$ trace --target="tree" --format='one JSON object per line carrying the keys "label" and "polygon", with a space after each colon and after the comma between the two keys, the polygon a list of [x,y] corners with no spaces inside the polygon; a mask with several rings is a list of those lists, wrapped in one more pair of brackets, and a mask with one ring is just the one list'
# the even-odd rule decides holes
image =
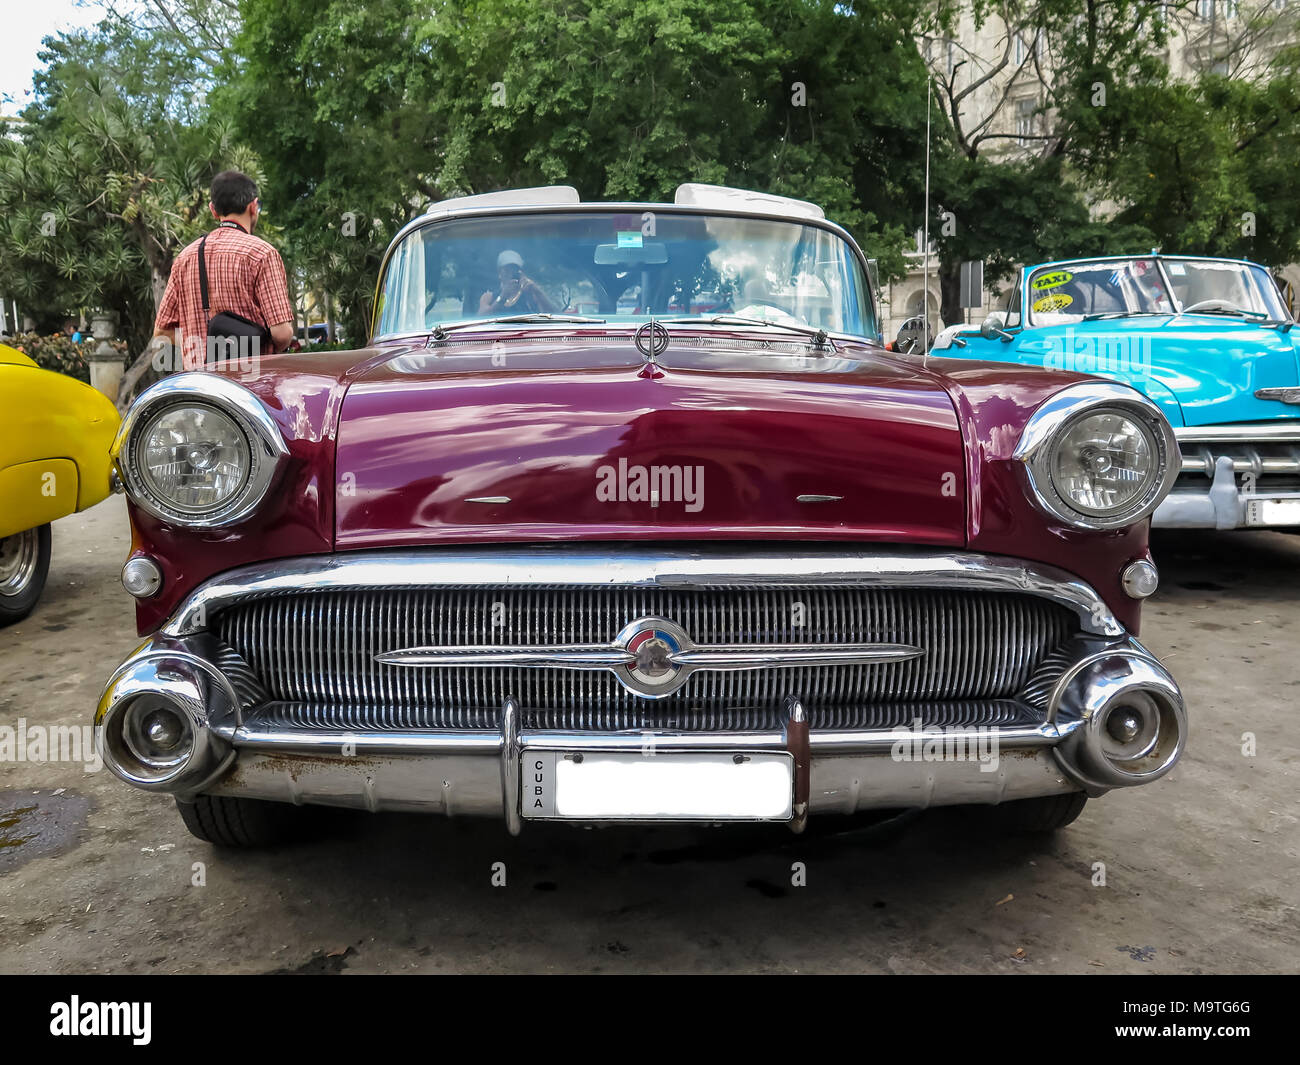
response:
{"label": "tree", "polygon": [[145,346],[175,253],[207,227],[207,187],[214,172],[230,165],[256,171],[255,159],[233,141],[230,123],[212,115],[204,96],[206,77],[200,54],[186,46],[169,21],[147,30],[112,16],[94,29],[48,38],[40,57],[47,67],[36,76],[36,96],[16,136],[0,140],[0,288],[17,296],[25,306],[61,315],[79,308],[103,308],[119,312],[122,332],[136,352]]}
{"label": "tree", "polygon": [[[1141,97],[1127,102],[1102,126],[1084,166],[1089,177],[1116,203],[1115,221],[1140,226],[1152,232],[1152,243],[1169,252],[1251,258],[1280,268],[1300,256],[1300,206],[1293,188],[1300,151],[1300,47],[1277,49],[1265,61],[1228,51],[1219,53],[1211,69],[1184,83],[1165,79],[1126,92]],[[1217,72],[1220,67],[1239,71],[1233,78]]]}
{"label": "tree", "polygon": [[667,199],[684,180],[727,183],[813,199],[852,228],[889,275],[903,272],[902,246],[920,207],[925,71],[909,34],[918,6],[911,0],[848,4],[831,0],[562,0],[474,0],[458,5],[382,0],[362,7],[340,0],[322,6],[307,0],[246,0],[236,48],[244,59],[216,95],[266,165],[269,202],[291,238],[296,260],[316,284],[338,295],[352,337],[365,328],[380,260],[391,233],[430,202],[453,195],[552,183],[573,184],[585,199]]}
{"label": "tree", "polygon": [[1167,74],[1162,54],[1171,17],[1191,6],[1191,0],[980,0],[972,6],[945,3],[938,7],[922,41],[946,133],[935,169],[936,204],[949,217],[931,216],[931,231],[939,233],[942,318],[948,322],[960,320],[958,301],[959,265],[964,258],[984,258],[988,277],[1006,277],[1013,264],[1045,258],[1127,251],[1149,244],[1153,234],[1135,217],[1113,225],[1101,210],[1089,160],[1105,130],[1150,120],[1138,90]]}

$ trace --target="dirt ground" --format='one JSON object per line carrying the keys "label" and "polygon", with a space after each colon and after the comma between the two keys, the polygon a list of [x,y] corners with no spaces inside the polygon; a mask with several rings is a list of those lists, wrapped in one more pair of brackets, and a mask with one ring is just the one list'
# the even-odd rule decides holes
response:
{"label": "dirt ground", "polygon": [[[979,815],[941,809],[888,825],[830,821],[797,838],[784,829],[574,829],[528,825],[516,840],[498,823],[326,811],[303,843],[264,853],[219,852],[186,833],[169,798],[142,793],[76,761],[0,762],[0,972],[500,972],[504,971],[1139,972],[1294,972],[1300,958],[1297,775],[1300,729],[1295,707],[1300,659],[1300,536],[1260,533],[1156,535],[1163,586],[1146,610],[1143,641],[1171,667],[1188,700],[1192,731],[1186,756],[1163,782],[1093,801],[1073,827],[1045,840],[999,837]],[[0,633],[0,725],[86,725],[108,674],[136,644],[131,603],[117,579],[129,542],[123,500],[56,523],[50,585],[33,617]],[[505,886],[493,886],[493,863],[505,863]],[[791,883],[796,862],[806,870],[806,887]],[[1255,754],[1243,754],[1246,732],[1254,735]]]}

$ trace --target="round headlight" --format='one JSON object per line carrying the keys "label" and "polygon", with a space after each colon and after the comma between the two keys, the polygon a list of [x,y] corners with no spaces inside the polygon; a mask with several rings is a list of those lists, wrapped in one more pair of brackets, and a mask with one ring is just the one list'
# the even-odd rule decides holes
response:
{"label": "round headlight", "polygon": [[1030,496],[1044,511],[1069,524],[1084,529],[1119,529],[1148,518],[1169,492],[1181,469],[1180,452],[1173,429],[1155,404],[1130,386],[1098,381],[1069,386],[1044,403],[1027,422],[1013,456],[1022,463]]}
{"label": "round headlight", "polygon": [[252,452],[246,435],[231,417],[208,405],[194,404],[168,408],[157,414],[142,427],[139,440],[138,469],[143,486],[158,502],[183,514],[197,515],[219,510],[238,495],[249,479],[252,463]]}
{"label": "round headlight", "polygon": [[1161,472],[1158,446],[1151,430],[1136,419],[1118,411],[1108,410],[1082,416],[1066,426],[1055,445],[1050,471],[1053,487],[1067,503],[1085,515],[1107,517],[1125,512],[1150,493]]}
{"label": "round headlight", "polygon": [[246,520],[258,508],[290,453],[276,422],[261,401],[247,389],[215,373],[195,372],[172,375],[150,387],[138,398],[124,418],[110,453],[132,503],[157,518],[182,527],[222,527]]}

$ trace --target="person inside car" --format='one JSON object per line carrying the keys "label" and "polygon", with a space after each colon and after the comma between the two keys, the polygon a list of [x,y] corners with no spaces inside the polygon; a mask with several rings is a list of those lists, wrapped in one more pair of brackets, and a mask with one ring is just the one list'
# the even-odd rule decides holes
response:
{"label": "person inside car", "polygon": [[507,249],[499,254],[497,261],[499,288],[496,292],[490,290],[483,293],[479,305],[479,315],[502,315],[532,313],[554,313],[554,307],[539,285],[524,274],[522,257],[517,252]]}

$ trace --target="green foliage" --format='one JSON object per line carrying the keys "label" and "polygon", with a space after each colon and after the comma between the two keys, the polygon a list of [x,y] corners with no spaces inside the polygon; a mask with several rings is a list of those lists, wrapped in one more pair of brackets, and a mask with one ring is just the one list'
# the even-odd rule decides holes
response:
{"label": "green foliage", "polygon": [[1152,233],[1151,242],[1168,252],[1243,257],[1278,266],[1294,261],[1300,248],[1300,204],[1293,191],[1300,154],[1300,83],[1293,72],[1278,70],[1274,78],[1262,83],[1209,75],[1190,83],[1164,82],[1142,88],[1142,103],[1160,118],[1140,131],[1108,128],[1091,163],[1096,180],[1120,205],[1116,222],[1140,225]]}
{"label": "green foliage", "polygon": [[[3,339],[4,344],[19,350],[35,361],[41,368],[61,373],[89,383],[90,375],[87,356],[97,349],[99,342],[93,339],[74,342],[72,338],[62,333],[47,335],[35,333],[24,333]],[[128,347],[124,341],[112,342],[113,348],[125,355]]]}
{"label": "green foliage", "polygon": [[380,256],[395,229],[434,199],[501,188],[560,183],[574,185],[585,199],[668,199],[681,181],[725,183],[812,199],[853,230],[887,276],[902,274],[902,246],[920,207],[925,72],[910,36],[911,0],[851,5],[821,0],[792,3],[767,0],[475,0],[457,5],[381,0],[363,7],[341,0],[323,6],[306,0],[245,0],[239,70],[217,96],[266,165],[269,205],[293,239],[307,273],[338,296],[350,335],[365,335]]}
{"label": "green foliage", "polygon": [[233,142],[230,122],[208,111],[201,89],[208,74],[198,55],[168,23],[148,32],[123,21],[106,20],[93,30],[48,38],[42,58],[48,66],[36,77],[37,94],[16,137],[0,139],[0,290],[10,294],[26,312],[45,317],[98,307],[117,311],[133,350],[140,350],[151,332],[155,309],[176,252],[208,226],[207,185],[215,171],[229,165],[256,170],[254,157]]}
{"label": "green foliage", "polygon": [[[231,165],[252,173],[263,187],[263,235],[281,236],[291,276],[332,297],[347,336],[365,337],[381,258],[395,230],[436,200],[459,194],[554,183],[574,184],[584,199],[666,200],[684,180],[723,183],[811,199],[851,229],[888,279],[906,271],[903,249],[922,222],[927,84],[934,84],[931,237],[939,244],[946,319],[953,320],[958,263],[980,257],[994,279],[1027,260],[1147,248],[1248,256],[1276,265],[1300,258],[1300,204],[1292,190],[1300,152],[1300,83],[1296,48],[1278,50],[1267,69],[1171,81],[1163,52],[1167,27],[1185,15],[1195,0],[976,0],[976,17],[1002,19],[1042,49],[1021,49],[1022,77],[1043,79],[1039,134],[1026,146],[1017,145],[1013,118],[979,124],[986,105],[961,92],[979,77],[1005,77],[1016,68],[1014,51],[975,57],[958,48],[955,76],[921,58],[918,39],[955,40],[959,0],[375,0],[157,0],[86,31],[50,39],[24,128],[0,142],[0,289],[44,322],[92,306],[117,310],[135,349],[146,337],[175,252],[207,227],[207,185],[214,171]],[[1245,12],[1241,21],[1254,42],[1287,39],[1270,5]]]}

